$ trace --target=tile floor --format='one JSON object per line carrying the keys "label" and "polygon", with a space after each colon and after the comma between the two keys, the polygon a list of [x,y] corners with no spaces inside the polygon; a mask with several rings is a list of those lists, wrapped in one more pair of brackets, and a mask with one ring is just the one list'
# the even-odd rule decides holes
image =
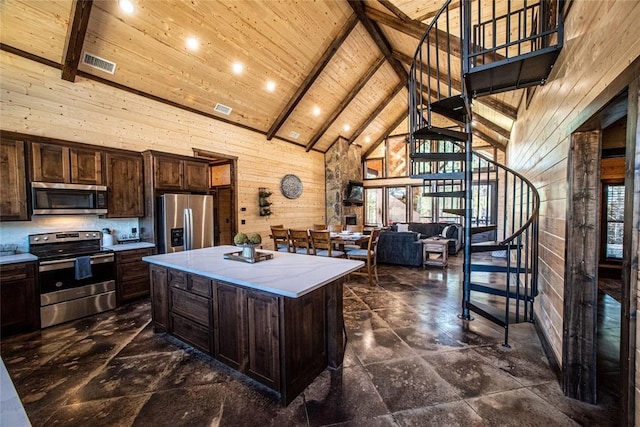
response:
{"label": "tile floor", "polygon": [[565,398],[531,324],[514,325],[511,330],[511,349],[502,348],[503,331],[481,318],[468,322],[459,320],[461,272],[456,256],[447,270],[379,266],[380,286],[369,288],[365,278],[353,276],[345,287],[345,317],[348,340],[344,366],[337,371],[326,370],[287,407],[280,407],[274,394],[194,350],[151,330],[148,300],[109,312],[30,334],[2,339],[0,351],[33,426],[299,426],[345,425],[354,426],[576,426],[616,426],[615,398],[604,396],[600,405],[594,406]]}

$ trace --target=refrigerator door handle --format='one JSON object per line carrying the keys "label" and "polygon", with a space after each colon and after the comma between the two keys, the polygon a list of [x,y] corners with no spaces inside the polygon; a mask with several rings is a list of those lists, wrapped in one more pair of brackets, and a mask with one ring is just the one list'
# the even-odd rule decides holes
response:
{"label": "refrigerator door handle", "polygon": [[183,210],[184,226],[184,250],[190,250],[192,245],[192,231],[191,214],[191,210],[187,208]]}

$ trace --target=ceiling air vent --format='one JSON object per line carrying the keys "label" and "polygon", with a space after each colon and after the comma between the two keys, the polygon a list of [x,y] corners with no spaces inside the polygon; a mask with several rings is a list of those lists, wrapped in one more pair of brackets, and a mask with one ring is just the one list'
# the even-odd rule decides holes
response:
{"label": "ceiling air vent", "polygon": [[84,52],[83,59],[83,63],[93,68],[95,68],[111,74],[115,74],[116,63],[107,60],[99,57],[90,53]]}
{"label": "ceiling air vent", "polygon": [[232,108],[219,103],[217,103],[214,108],[214,111],[225,115],[230,115],[231,111],[232,113]]}

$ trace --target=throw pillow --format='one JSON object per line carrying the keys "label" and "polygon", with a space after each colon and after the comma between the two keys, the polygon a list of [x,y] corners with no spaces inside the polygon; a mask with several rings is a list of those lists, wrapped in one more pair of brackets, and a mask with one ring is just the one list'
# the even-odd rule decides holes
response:
{"label": "throw pillow", "polygon": [[409,224],[403,223],[398,223],[397,226],[397,231],[400,232],[407,232],[409,231],[408,226],[409,228]]}
{"label": "throw pillow", "polygon": [[445,226],[443,230],[442,229],[441,237],[444,238],[448,238],[447,233],[449,229],[452,226]]}
{"label": "throw pillow", "polygon": [[449,226],[449,230],[447,232],[447,238],[450,239],[457,239],[458,237],[458,226],[452,225],[453,226]]}

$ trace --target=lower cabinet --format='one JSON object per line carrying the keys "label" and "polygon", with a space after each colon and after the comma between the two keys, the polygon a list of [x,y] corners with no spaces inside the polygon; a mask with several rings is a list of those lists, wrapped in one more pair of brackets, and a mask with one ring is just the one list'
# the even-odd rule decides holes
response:
{"label": "lower cabinet", "polygon": [[154,249],[152,248],[139,249],[115,252],[116,284],[116,298],[118,306],[128,302],[139,298],[148,296],[150,291],[149,263],[142,261],[142,257],[153,255]]}
{"label": "lower cabinet", "polygon": [[8,264],[0,266],[0,317],[1,333],[4,338],[11,334],[36,330],[40,328],[40,318],[39,313],[40,305],[38,300],[37,267],[36,262]]}
{"label": "lower cabinet", "polygon": [[215,280],[178,270],[151,265],[152,311],[155,331],[163,330],[210,355],[232,368],[256,380],[281,394],[282,403],[287,404],[305,388],[328,364],[329,307],[333,303],[324,287],[331,286],[342,294],[341,282],[335,282],[297,298],[289,298],[241,286],[221,280]]}

